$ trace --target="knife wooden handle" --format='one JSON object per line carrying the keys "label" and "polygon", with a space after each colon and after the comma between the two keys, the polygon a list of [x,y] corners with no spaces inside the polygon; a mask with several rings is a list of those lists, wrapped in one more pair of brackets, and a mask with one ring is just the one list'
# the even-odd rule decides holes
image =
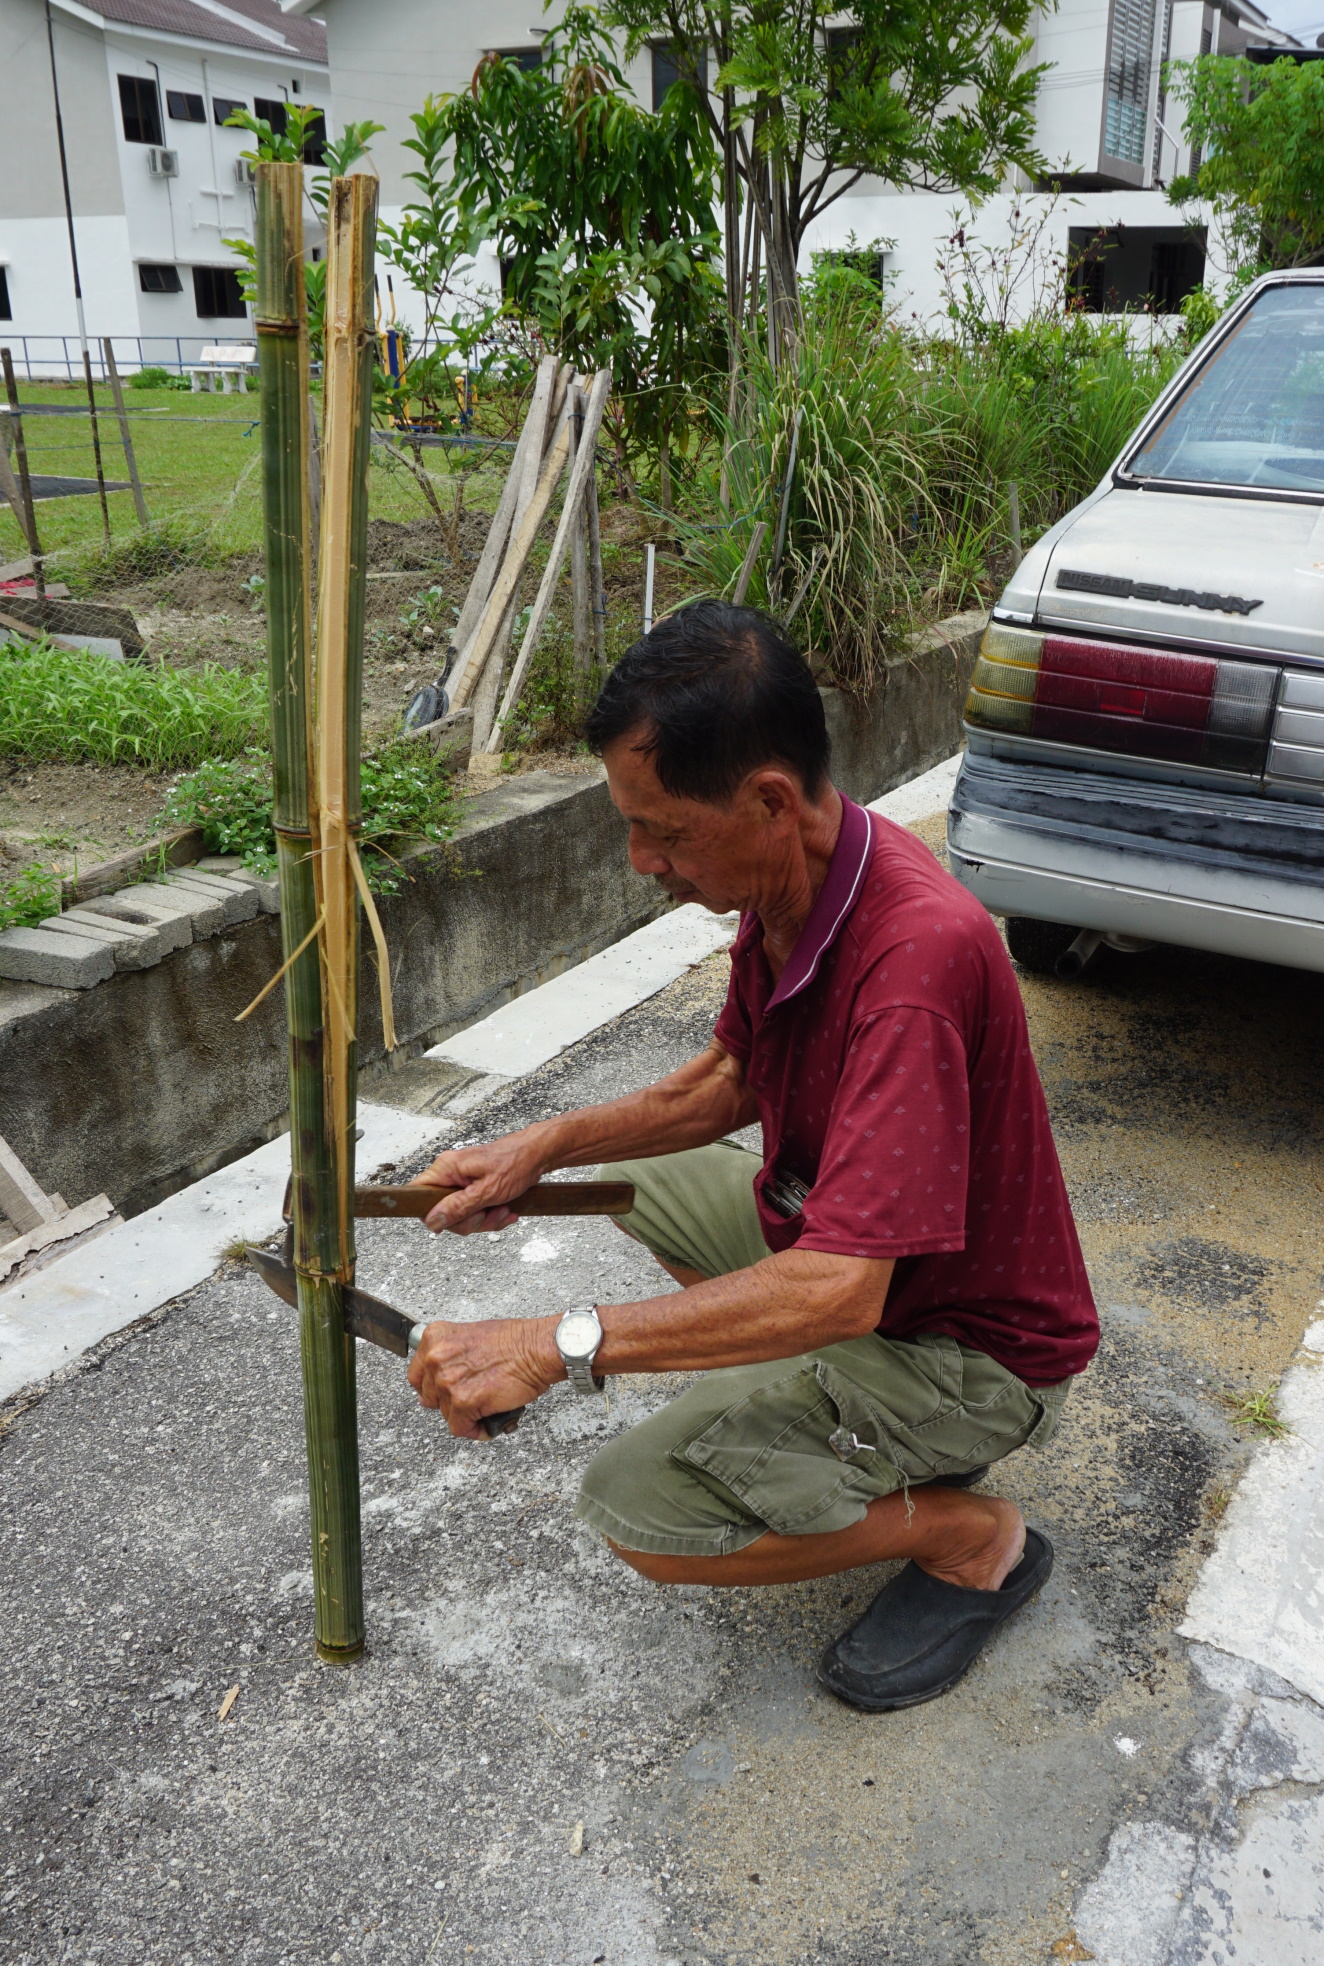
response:
{"label": "knife wooden handle", "polygon": [[[626,1214],[633,1208],[635,1196],[633,1184],[622,1182],[539,1183],[505,1204],[519,1215],[547,1217]],[[355,1218],[393,1217],[423,1219],[442,1199],[461,1190],[422,1184],[394,1186],[374,1185],[355,1188]]]}

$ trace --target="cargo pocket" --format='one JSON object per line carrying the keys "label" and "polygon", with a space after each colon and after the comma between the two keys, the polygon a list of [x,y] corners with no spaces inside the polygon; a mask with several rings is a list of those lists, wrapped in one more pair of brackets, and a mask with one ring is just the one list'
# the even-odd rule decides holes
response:
{"label": "cargo pocket", "polygon": [[[821,1361],[797,1364],[797,1370],[757,1388],[674,1449],[673,1455],[702,1478],[717,1484],[779,1534],[828,1533],[859,1521],[870,1499],[893,1491],[901,1482],[857,1392]],[[866,1450],[847,1463],[834,1453],[828,1438],[844,1426],[857,1433]]]}

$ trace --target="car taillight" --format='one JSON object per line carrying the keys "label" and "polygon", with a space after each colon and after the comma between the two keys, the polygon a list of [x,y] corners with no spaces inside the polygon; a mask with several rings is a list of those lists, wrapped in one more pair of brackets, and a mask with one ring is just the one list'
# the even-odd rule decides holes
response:
{"label": "car taillight", "polygon": [[1279,672],[1273,667],[1015,629],[993,622],[984,636],[965,710],[966,721],[979,728],[1163,760],[1249,773],[1262,771]]}

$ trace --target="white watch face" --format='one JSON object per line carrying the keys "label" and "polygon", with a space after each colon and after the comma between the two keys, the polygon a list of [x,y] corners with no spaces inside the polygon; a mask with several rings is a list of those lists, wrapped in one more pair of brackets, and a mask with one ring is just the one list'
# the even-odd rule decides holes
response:
{"label": "white watch face", "polygon": [[586,1359],[592,1356],[601,1339],[601,1327],[595,1314],[588,1310],[576,1310],[567,1313],[557,1328],[556,1337],[559,1350],[565,1359]]}

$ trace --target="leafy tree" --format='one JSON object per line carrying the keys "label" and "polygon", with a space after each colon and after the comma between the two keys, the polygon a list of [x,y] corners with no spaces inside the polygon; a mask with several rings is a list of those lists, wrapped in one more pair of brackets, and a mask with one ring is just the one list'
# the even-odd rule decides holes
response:
{"label": "leafy tree", "polygon": [[1315,263],[1324,252],[1324,64],[1280,59],[1265,67],[1234,57],[1210,56],[1170,65],[1168,87],[1185,105],[1184,132],[1202,156],[1196,171],[1171,181],[1169,199],[1180,206],[1200,200],[1210,203],[1219,221],[1236,286],[1265,270]]}
{"label": "leafy tree", "polygon": [[[1033,42],[1026,36],[1034,0],[861,0],[845,8],[832,0],[609,0],[604,17],[627,31],[630,52],[664,35],[723,156],[728,307],[733,330],[739,318],[742,279],[758,290],[758,255],[765,265],[772,345],[794,338],[799,318],[797,263],[807,228],[867,174],[900,188],[955,189],[980,197],[994,192],[1010,163],[1037,172],[1033,109],[1041,67],[1026,66]],[[700,54],[710,47],[716,56],[716,102],[701,85]],[[739,205],[747,214],[745,245],[739,240]]]}
{"label": "leafy tree", "polygon": [[[256,117],[246,109],[238,109],[227,118],[227,126],[245,128],[256,138],[256,147],[240,153],[248,161],[306,162],[312,139],[320,134],[322,112],[314,106],[289,104],[284,129],[275,131],[268,119]],[[320,145],[322,163],[327,167],[308,186],[308,196],[320,218],[325,221],[331,177],[345,175],[353,164],[368,155],[369,141],[385,127],[372,121],[350,122],[339,139],[324,138]],[[305,280],[311,349],[314,359],[320,359],[324,333],[326,261],[305,261]],[[248,239],[230,238],[221,241],[243,261],[238,275],[245,300],[252,304],[256,297],[256,249]]]}
{"label": "leafy tree", "polygon": [[574,6],[544,40],[542,65],[530,72],[495,54],[481,61],[469,91],[435,105],[438,145],[450,145],[454,227],[490,237],[501,259],[506,309],[536,322],[542,339],[584,369],[612,365],[617,385],[613,418],[618,444],[646,442],[659,453],[663,503],[668,503],[670,457],[689,443],[688,392],[723,364],[716,160],[702,104],[693,89],[673,89],[655,115],[633,98],[598,16],[591,8]]}

